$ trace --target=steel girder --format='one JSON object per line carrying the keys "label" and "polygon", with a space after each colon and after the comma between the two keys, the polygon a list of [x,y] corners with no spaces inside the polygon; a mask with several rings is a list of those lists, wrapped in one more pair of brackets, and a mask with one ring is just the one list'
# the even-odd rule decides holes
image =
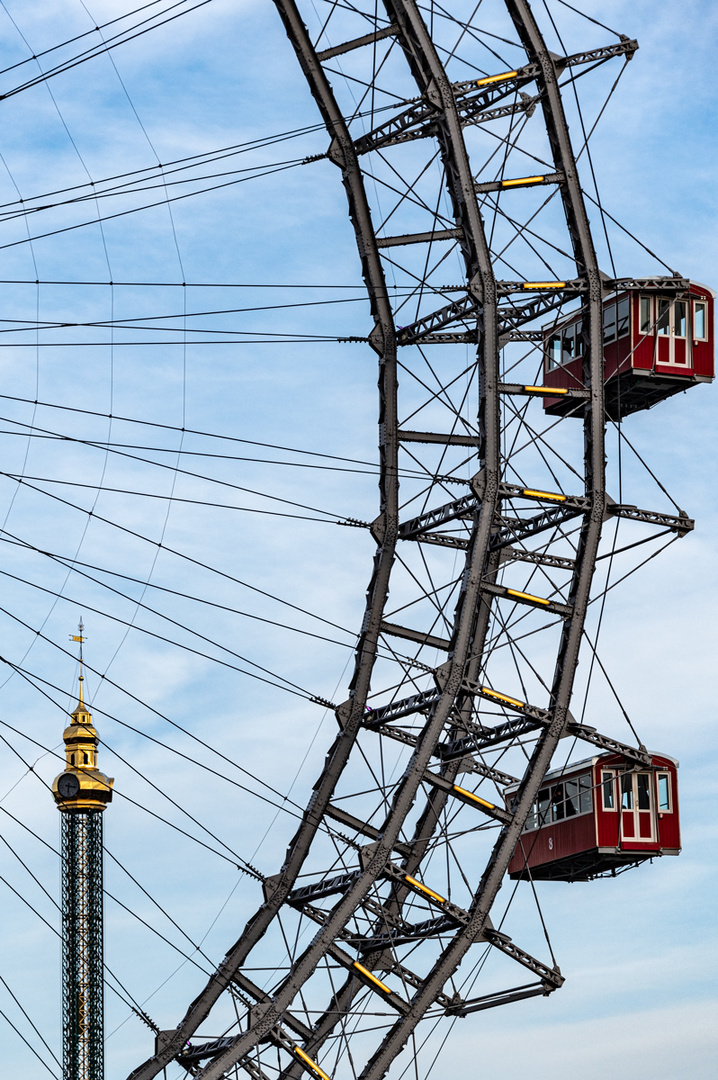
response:
{"label": "steel girder", "polygon": [[[174,1060],[206,1080],[243,1070],[255,1078],[351,1075],[380,1080],[430,1010],[460,1016],[558,988],[563,976],[495,930],[489,917],[518,840],[560,739],[568,735],[645,760],[645,750],[626,746],[572,720],[569,709],[601,531],[607,512],[652,522],[606,501],[605,472],[602,300],[613,284],[599,272],[558,82],[562,69],[634,55],[635,41],[556,58],[546,47],[526,0],[506,0],[501,6],[527,62],[499,75],[454,82],[415,0],[384,0],[386,16],[331,4],[315,41],[293,0],[274,0],[331,140],[327,157],[341,172],[374,322],[368,340],[379,357],[380,512],[371,529],[377,544],[348,700],[337,709],[339,730],[279,873],[265,882],[265,900],[174,1030],[161,1033],[154,1056],[132,1072],[130,1080],[149,1080]],[[502,380],[498,350],[512,337],[540,346],[535,320],[569,302],[584,308],[584,372],[580,398],[583,438],[570,492],[517,483],[519,446],[506,403],[515,394],[541,398],[541,386]],[[505,181],[475,173],[466,140],[478,121],[507,123],[506,161],[519,138],[512,125],[525,122],[540,112],[550,158],[544,175],[511,181],[516,190],[535,183],[558,194],[570,247],[561,281],[498,280],[478,198],[495,198]],[[542,981],[473,998],[445,991],[467,953],[477,943],[524,965]],[[351,65],[350,81],[378,93],[385,68],[405,90],[392,95],[397,115],[356,134],[362,106],[341,104],[328,76],[338,56]],[[188,1043],[228,992],[247,1003],[245,1019],[205,1046]],[[551,671],[542,678],[518,641],[526,624],[553,635]],[[433,249],[448,242],[459,256],[465,284],[463,297],[451,301],[434,279],[445,258]],[[541,706],[496,688],[507,672],[499,649],[508,646],[522,687],[545,692]],[[278,980],[269,988],[256,988],[241,968],[261,948],[276,966]],[[409,448],[427,476],[399,503],[399,459]],[[405,325],[403,305],[390,299],[386,273],[399,267],[409,282],[414,315]],[[447,354],[434,392],[423,374],[422,342],[441,343]],[[517,793],[508,806],[499,793],[515,777],[497,766],[509,749],[519,747],[524,765]],[[402,410],[398,394],[398,367],[420,388]],[[460,869],[436,885],[437,850]],[[333,17],[350,31],[344,44],[332,44],[327,29]],[[393,190],[398,193],[392,211],[381,210],[375,190]],[[401,625],[387,609],[390,585],[400,594]],[[524,566],[527,577],[506,585],[504,570]],[[430,203],[422,186],[430,173],[438,193]],[[421,413],[440,431],[413,430]],[[442,335],[434,331],[459,321],[465,332]],[[546,442],[520,415],[531,443]],[[529,589],[538,573],[550,595]],[[518,305],[510,297],[529,288],[532,298]],[[532,108],[518,95],[533,82]],[[476,343],[476,358],[466,362],[466,342]],[[427,662],[427,649],[442,652],[441,662]],[[462,905],[451,898],[459,875]],[[514,96],[501,110],[488,106]],[[685,515],[672,527],[690,528]],[[438,560],[428,565],[426,544]],[[500,795],[486,798],[489,783]]]}

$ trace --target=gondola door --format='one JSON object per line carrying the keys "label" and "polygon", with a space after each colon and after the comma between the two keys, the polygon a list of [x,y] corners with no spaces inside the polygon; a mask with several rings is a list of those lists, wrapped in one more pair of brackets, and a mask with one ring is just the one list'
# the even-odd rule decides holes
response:
{"label": "gondola door", "polygon": [[684,367],[690,366],[690,342],[688,336],[688,305],[686,301],[680,300],[672,301],[661,296],[657,300],[656,334],[657,364]]}
{"label": "gondola door", "polygon": [[655,812],[652,779],[652,774],[648,772],[632,772],[625,772],[620,776],[621,796],[621,843],[630,846],[637,844],[655,842],[656,837],[655,824]]}

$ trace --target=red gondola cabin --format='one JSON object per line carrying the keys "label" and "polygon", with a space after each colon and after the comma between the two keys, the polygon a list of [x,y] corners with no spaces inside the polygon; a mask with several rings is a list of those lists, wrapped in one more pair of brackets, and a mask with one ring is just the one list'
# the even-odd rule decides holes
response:
{"label": "red gondola cabin", "polygon": [[[678,855],[680,851],[680,833],[676,760],[660,755],[652,755],[650,767],[635,766],[618,754],[605,754],[547,773],[508,869],[511,879],[584,881],[623,869],[659,855]],[[506,800],[509,807],[517,787],[506,789]]]}
{"label": "red gondola cabin", "polygon": [[[606,387],[606,412],[615,419],[646,408],[697,383],[713,381],[714,375],[714,290],[691,281],[687,292],[663,296],[653,280],[649,286],[620,292],[603,303],[604,375]],[[582,315],[580,311],[562,323],[544,328],[544,385],[569,390],[583,387],[582,370],[584,344]],[[581,415],[581,403],[568,395],[544,398],[544,408],[552,415]]]}

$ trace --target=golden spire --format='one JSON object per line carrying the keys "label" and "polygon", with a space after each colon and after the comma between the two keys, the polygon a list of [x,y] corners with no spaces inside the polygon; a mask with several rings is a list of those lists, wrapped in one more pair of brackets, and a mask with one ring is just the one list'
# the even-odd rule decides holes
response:
{"label": "golden spire", "polygon": [[84,674],[82,645],[86,639],[83,634],[84,626],[81,619],[78,627],[79,635],[70,635],[70,640],[80,644],[79,701],[71,716],[71,723],[63,733],[66,756],[66,769],[53,781],[52,790],[60,811],[103,810],[112,797],[113,779],[107,777],[97,769],[99,737],[92,723],[92,717],[84,702]]}

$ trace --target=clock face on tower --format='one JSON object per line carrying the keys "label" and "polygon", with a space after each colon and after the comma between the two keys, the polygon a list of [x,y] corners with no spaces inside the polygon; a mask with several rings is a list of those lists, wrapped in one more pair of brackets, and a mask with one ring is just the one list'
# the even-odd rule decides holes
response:
{"label": "clock face on tower", "polygon": [[74,797],[79,793],[80,787],[79,781],[76,775],[72,773],[64,773],[58,778],[57,789],[60,796],[64,798],[70,798]]}

